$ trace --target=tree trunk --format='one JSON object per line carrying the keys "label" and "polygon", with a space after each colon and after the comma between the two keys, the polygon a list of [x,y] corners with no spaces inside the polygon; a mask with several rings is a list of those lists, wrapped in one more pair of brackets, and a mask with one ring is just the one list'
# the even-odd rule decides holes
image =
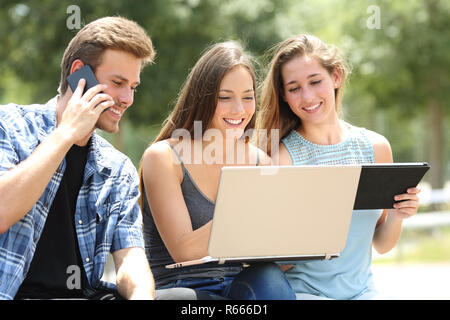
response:
{"label": "tree trunk", "polygon": [[[443,103],[443,99],[439,99],[439,91],[442,90],[438,79],[439,77],[435,74],[442,74],[440,70],[433,72],[433,68],[429,68],[428,85],[428,93],[427,108],[429,120],[427,131],[428,131],[428,148],[429,162],[431,166],[429,174],[429,181],[433,189],[440,189],[444,187],[445,173],[445,167],[444,163],[445,147],[444,123],[445,115]],[[438,0],[427,0],[425,3],[426,9],[429,16],[429,25],[431,30],[438,32],[442,27],[436,19],[432,18],[438,15]],[[436,50],[436,43],[430,42],[428,46],[429,54],[432,55],[432,50]]]}
{"label": "tree trunk", "polygon": [[428,128],[424,128],[428,131],[428,159],[431,168],[428,174],[429,180],[433,189],[438,189],[443,188],[444,184],[445,169],[444,162],[445,147],[443,122],[444,120],[444,114],[442,106],[436,98],[430,97],[427,104],[429,120]]}

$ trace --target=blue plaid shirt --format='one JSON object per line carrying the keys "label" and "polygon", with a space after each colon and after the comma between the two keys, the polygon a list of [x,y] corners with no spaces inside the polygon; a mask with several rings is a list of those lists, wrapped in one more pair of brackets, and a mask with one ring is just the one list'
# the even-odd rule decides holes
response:
{"label": "blue plaid shirt", "polygon": [[[127,157],[115,149],[105,140],[94,132],[89,147],[83,182],[77,201],[75,216],[76,231],[82,260],[90,287],[86,290],[105,288],[114,288],[113,284],[101,281],[108,253],[124,248],[135,247],[144,247],[142,232],[142,219],[137,201],[139,196],[138,185],[139,181],[135,167]],[[29,212],[19,221],[0,236],[0,299],[13,299],[27,273],[48,214],[65,170],[66,163],[64,159],[54,174],[42,195]],[[0,176],[27,158],[35,149],[56,127],[56,96],[44,105],[19,106],[14,104],[0,106]]]}

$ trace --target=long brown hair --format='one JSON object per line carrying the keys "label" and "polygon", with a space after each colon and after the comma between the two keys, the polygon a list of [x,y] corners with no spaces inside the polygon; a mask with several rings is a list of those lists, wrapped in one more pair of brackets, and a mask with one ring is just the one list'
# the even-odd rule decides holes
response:
{"label": "long brown hair", "polygon": [[[336,109],[340,113],[344,84],[346,79],[350,72],[351,67],[335,46],[325,44],[317,37],[310,35],[296,35],[285,40],[272,49],[273,57],[269,65],[269,69],[260,89],[261,93],[261,103],[260,110],[256,118],[256,131],[257,133],[264,129],[270,133],[270,130],[276,129],[280,130],[279,135],[280,140],[288,134],[293,129],[298,128],[301,124],[301,120],[292,111],[289,106],[282,98],[283,86],[281,71],[283,65],[294,58],[301,56],[307,56],[315,58],[329,73],[338,72],[341,77],[341,84],[339,88],[335,89]],[[268,134],[266,142],[258,141],[260,147],[267,147],[267,153],[271,156],[271,135]]]}
{"label": "long brown hair", "polygon": [[[218,91],[222,80],[228,71],[237,66],[244,66],[249,72],[252,77],[254,89],[256,93],[256,76],[250,56],[244,52],[240,44],[234,41],[228,41],[213,45],[204,52],[189,74],[178,96],[177,101],[173,110],[167,119],[163,122],[163,127],[158,135],[153,142],[170,138],[174,130],[179,129],[186,129],[192,136],[194,128],[194,121],[201,121],[203,132],[208,128],[214,114],[218,99]],[[246,129],[254,128],[255,120],[253,117]]]}
{"label": "long brown hair", "polygon": [[[184,129],[188,131],[193,138],[194,134],[194,122],[199,121],[202,123],[202,135],[208,129],[216,109],[220,84],[224,76],[233,68],[239,66],[245,67],[251,75],[253,82],[253,89],[256,93],[257,80],[252,57],[244,51],[243,47],[236,41],[228,41],[215,44],[209,47],[202,55],[190,72],[179,94],[174,108],[167,119],[163,122],[163,126],[160,132],[152,143],[171,138],[175,130],[180,129]],[[141,207],[143,207],[143,177],[142,158],[139,169],[141,195],[140,202]],[[255,117],[253,117],[245,129],[253,129],[255,125]]]}

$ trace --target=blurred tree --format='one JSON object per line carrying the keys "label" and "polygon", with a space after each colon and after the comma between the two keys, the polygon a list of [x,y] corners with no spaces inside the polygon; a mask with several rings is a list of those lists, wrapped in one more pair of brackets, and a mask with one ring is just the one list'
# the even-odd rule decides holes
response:
{"label": "blurred tree", "polygon": [[[405,2],[396,2],[381,0],[372,2],[378,8],[381,20],[379,28],[373,28],[369,20],[374,13],[367,3],[359,5],[358,13],[354,13],[355,17],[359,17],[359,28],[354,25],[347,25],[344,30],[351,38],[351,58],[356,64],[352,80],[357,88],[357,93],[372,96],[372,103],[377,108],[388,110],[389,115],[394,115],[389,110],[395,110],[401,120],[391,125],[397,126],[400,121],[402,128],[411,118],[427,116],[426,126],[414,128],[425,135],[428,159],[432,167],[428,176],[433,188],[442,188],[445,182],[446,156],[445,126],[450,112],[450,77],[448,76],[450,68],[450,2],[443,0],[417,0]],[[409,135],[405,130],[404,135]]]}
{"label": "blurred tree", "polygon": [[[60,79],[60,63],[65,47],[78,30],[68,28],[71,12],[66,12],[69,6],[76,5],[80,8],[81,26],[99,17],[110,15],[121,15],[135,20],[147,30],[153,41],[157,52],[155,64],[144,69],[132,111],[126,114],[120,134],[106,137],[121,150],[137,159],[171,109],[180,88],[190,69],[206,47],[215,42],[231,39],[240,40],[266,66],[269,57],[262,54],[282,39],[294,34],[310,33],[339,46],[349,58],[354,67],[344,100],[346,116],[358,125],[362,125],[386,135],[391,142],[396,159],[403,161],[410,159],[423,160],[421,148],[427,148],[428,160],[433,168],[428,175],[434,187],[442,187],[445,174],[445,157],[447,146],[445,127],[448,123],[449,111],[450,15],[450,2],[443,0],[413,0],[406,2],[393,2],[386,0],[375,0],[368,2],[358,2],[347,0],[319,0],[312,2],[304,0],[261,0],[250,2],[246,0],[135,0],[131,2],[108,0],[34,0],[22,1],[0,0],[0,102],[43,103],[55,94]],[[429,118],[425,122],[418,117]]]}
{"label": "blurred tree", "polygon": [[[218,0],[136,0],[131,4],[123,1],[89,0],[76,1],[81,13],[81,26],[97,18],[108,15],[120,15],[134,20],[144,27],[152,38],[157,52],[155,64],[145,69],[141,76],[142,85],[138,89],[133,106],[133,112],[127,112],[123,121],[130,121],[133,126],[149,126],[158,127],[168,114],[175,100],[179,90],[190,69],[206,47],[215,42],[231,39],[242,39],[248,50],[258,55],[273,41],[276,29],[273,23],[276,15],[286,1],[265,0],[255,3],[239,0],[231,0],[224,3]],[[29,1],[5,1],[0,12],[0,38],[2,42],[0,49],[0,74],[13,74],[8,79],[17,78],[16,84],[20,83],[20,87],[16,91],[26,90],[29,102],[44,102],[56,93],[60,75],[60,63],[65,47],[78,30],[70,30],[68,21],[73,22],[68,8],[75,1],[47,0],[43,1],[31,0]],[[120,131],[118,135],[110,138],[118,148],[126,152],[124,132]],[[10,89],[11,85],[2,84],[0,90]],[[1,98],[10,97],[4,93]]]}

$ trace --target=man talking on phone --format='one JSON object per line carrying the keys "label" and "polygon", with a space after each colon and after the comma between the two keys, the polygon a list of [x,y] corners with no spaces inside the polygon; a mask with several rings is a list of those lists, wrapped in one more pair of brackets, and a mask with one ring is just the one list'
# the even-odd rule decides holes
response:
{"label": "man talking on phone", "polygon": [[[62,58],[59,94],[44,105],[19,106],[12,104],[0,107],[0,299],[151,299],[156,298],[179,299],[195,299],[193,291],[155,291],[153,279],[143,248],[144,244],[141,229],[141,215],[137,200],[139,195],[136,169],[128,158],[115,149],[105,140],[95,133],[95,128],[111,133],[118,132],[120,119],[132,104],[134,92],[140,81],[140,72],[145,65],[151,63],[155,54],[151,40],[143,29],[133,21],[119,17],[107,17],[93,21],[80,30],[68,45]],[[68,86],[67,77],[86,65],[91,65],[99,84],[87,89],[85,78],[78,81],[74,91]],[[101,280],[109,251],[112,253],[116,271],[116,286]]]}

